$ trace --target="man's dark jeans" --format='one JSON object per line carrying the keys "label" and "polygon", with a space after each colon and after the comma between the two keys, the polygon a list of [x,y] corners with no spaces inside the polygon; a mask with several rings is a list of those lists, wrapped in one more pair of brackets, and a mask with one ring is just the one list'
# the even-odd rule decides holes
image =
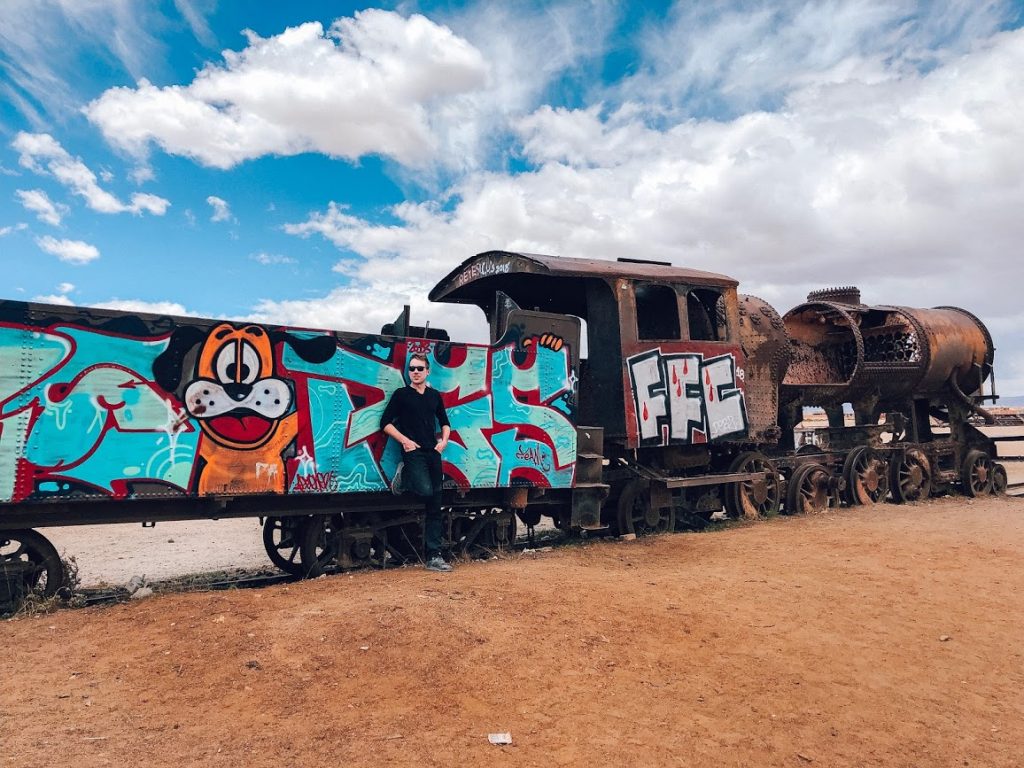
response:
{"label": "man's dark jeans", "polygon": [[425,521],[424,540],[427,560],[440,554],[443,541],[443,523],[441,511],[441,492],[443,479],[441,456],[434,448],[419,448],[403,454],[404,465],[402,483],[404,489],[423,499],[425,503]]}

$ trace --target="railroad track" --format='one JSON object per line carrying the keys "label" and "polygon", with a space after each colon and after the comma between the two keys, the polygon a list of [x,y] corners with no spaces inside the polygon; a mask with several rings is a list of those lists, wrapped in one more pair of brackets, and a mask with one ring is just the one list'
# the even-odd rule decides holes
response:
{"label": "railroad track", "polygon": [[[997,461],[1003,465],[1010,464],[1021,465],[1024,461],[1024,455],[1019,456],[1015,455],[1006,456],[1002,455],[1001,444],[1008,443],[1024,442],[1024,433],[1017,435],[1007,435],[991,436],[996,443],[997,447]],[[1008,482],[1006,489],[1007,495],[1018,497],[1024,496],[1024,481]]]}

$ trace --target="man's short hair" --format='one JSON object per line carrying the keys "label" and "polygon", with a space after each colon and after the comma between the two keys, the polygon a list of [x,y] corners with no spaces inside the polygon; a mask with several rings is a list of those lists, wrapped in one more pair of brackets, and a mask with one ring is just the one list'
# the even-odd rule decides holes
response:
{"label": "man's short hair", "polygon": [[415,360],[419,360],[423,362],[426,368],[429,369],[430,365],[429,360],[426,355],[420,353],[416,353],[411,355],[409,359],[409,363]]}

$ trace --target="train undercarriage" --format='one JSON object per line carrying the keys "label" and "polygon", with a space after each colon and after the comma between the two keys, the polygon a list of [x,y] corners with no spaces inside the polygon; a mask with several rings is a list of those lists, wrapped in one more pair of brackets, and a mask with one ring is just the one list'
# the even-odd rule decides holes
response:
{"label": "train undercarriage", "polygon": [[[1006,492],[1007,470],[995,461],[992,441],[968,423],[960,427],[968,433],[955,439],[936,430],[927,442],[904,441],[891,423],[870,427],[828,427],[817,431],[818,443],[776,455],[752,445],[694,452],[672,458],[672,451],[604,458],[590,453],[592,479],[600,466],[599,482],[581,483],[583,489],[506,488],[500,493],[446,489],[445,526],[446,551],[459,559],[486,556],[513,547],[522,530],[532,539],[534,527],[549,519],[552,528],[569,536],[641,536],[702,527],[716,520],[768,518],[778,514],[814,514],[838,507],[919,501],[953,492],[973,497]],[[421,562],[423,516],[415,498],[363,494],[338,497],[332,506],[321,497],[310,509],[277,510],[263,521],[263,544],[273,565],[295,577],[313,577],[332,572],[362,568],[385,568]],[[60,593],[66,582],[64,566],[55,547],[37,529],[0,530],[0,607],[13,607],[30,595],[45,599]],[[253,498],[233,500],[218,499],[214,514],[178,514],[164,502],[163,516],[150,507],[144,525],[159,519],[254,516]],[[53,520],[61,525],[72,521],[60,519],[58,507]],[[123,504],[116,514],[124,520]]]}

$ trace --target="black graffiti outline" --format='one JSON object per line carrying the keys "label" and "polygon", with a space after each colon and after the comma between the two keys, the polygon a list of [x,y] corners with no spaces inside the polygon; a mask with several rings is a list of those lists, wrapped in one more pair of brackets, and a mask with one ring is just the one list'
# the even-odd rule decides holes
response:
{"label": "black graffiti outline", "polygon": [[[684,385],[684,398],[688,399],[695,395],[699,404],[700,420],[686,418],[685,437],[673,438],[672,431],[671,404],[667,403],[666,412],[668,416],[668,439],[670,443],[674,440],[693,444],[694,432],[701,431],[710,439],[706,426],[706,405],[703,387],[700,374],[703,369],[704,361],[702,353],[696,352],[688,353],[673,353],[661,356],[661,377],[666,383],[666,388],[670,388],[672,384],[670,378],[671,363],[678,361],[691,362],[697,367],[697,377],[695,383]],[[671,393],[666,389],[670,401]]]}
{"label": "black graffiti outline", "polygon": [[[737,370],[735,356],[731,353],[727,353],[702,361],[701,368],[702,372],[722,360],[726,360],[729,366],[729,383],[715,385],[717,401],[723,403],[732,399],[739,398],[740,404],[739,411],[742,427],[720,435],[714,439],[722,439],[733,435],[747,432],[749,427],[744,394],[738,385]],[[706,400],[702,395],[702,409],[708,429],[706,433],[710,441],[710,420],[707,415]]]}
{"label": "black graffiti outline", "polygon": [[[701,431],[711,443],[710,421],[703,379],[704,371],[724,360],[729,364],[729,383],[714,384],[714,397],[721,403],[738,398],[740,403],[739,412],[741,423],[739,428],[717,436],[713,440],[720,440],[738,434],[744,434],[748,431],[749,423],[746,411],[744,391],[738,386],[736,361],[733,353],[726,353],[707,359],[699,352],[685,352],[662,354],[660,347],[628,358],[627,363],[634,403],[638,442],[643,446],[659,446],[669,444],[694,444],[694,432]],[[700,422],[687,417],[684,437],[672,437],[672,415],[670,385],[671,363],[680,361],[693,362],[698,366],[697,382],[684,384],[686,398],[697,396],[700,407]],[[657,434],[646,438],[642,437],[642,410],[644,403],[660,397],[664,399],[664,414],[656,417]],[[642,398],[635,372],[635,365],[649,361],[652,357],[657,360],[659,377],[657,381],[647,386],[646,398]]]}

